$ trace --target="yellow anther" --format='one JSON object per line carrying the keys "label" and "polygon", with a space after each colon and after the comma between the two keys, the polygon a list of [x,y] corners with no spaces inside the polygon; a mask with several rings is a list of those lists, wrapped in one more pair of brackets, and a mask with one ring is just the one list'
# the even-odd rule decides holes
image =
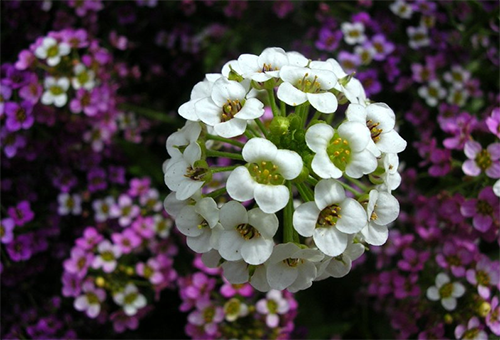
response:
{"label": "yellow anther", "polygon": [[350,152],[349,150],[345,150],[344,152],[347,156],[348,154],[349,156]]}
{"label": "yellow anther", "polygon": [[349,144],[347,140],[344,140],[343,143],[344,145],[348,145]]}
{"label": "yellow anther", "polygon": [[277,180],[279,179],[278,175],[274,175],[274,179]]}
{"label": "yellow anther", "polygon": [[340,142],[338,140],[336,140],[331,144],[338,145]]}
{"label": "yellow anther", "polygon": [[344,157],[342,157],[341,160],[342,162],[346,162],[346,158]]}
{"label": "yellow anther", "polygon": [[277,170],[278,168],[278,166],[277,165],[273,165],[273,170]]}
{"label": "yellow anther", "polygon": [[268,171],[267,169],[263,171],[263,175],[264,177],[268,177],[270,173],[269,170]]}
{"label": "yellow anther", "polygon": [[262,166],[266,166],[267,162],[263,161],[261,163]]}
{"label": "yellow anther", "polygon": [[340,152],[339,151],[335,151],[334,154],[334,156],[339,156],[340,154]]}

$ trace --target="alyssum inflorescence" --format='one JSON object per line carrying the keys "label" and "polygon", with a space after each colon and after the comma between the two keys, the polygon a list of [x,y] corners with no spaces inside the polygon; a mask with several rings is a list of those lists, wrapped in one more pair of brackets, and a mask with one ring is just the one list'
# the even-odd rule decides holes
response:
{"label": "alyssum inflorescence", "polygon": [[[179,108],[179,115],[188,120],[185,126],[167,139],[166,147],[170,158],[164,163],[165,183],[172,192],[165,200],[165,209],[174,217],[178,230],[187,237],[187,244],[194,252],[203,253],[206,264],[222,266],[226,278],[232,283],[250,282],[257,290],[286,289],[292,292],[308,288],[312,281],[329,277],[342,277],[349,272],[353,261],[360,257],[368,246],[384,244],[388,236],[387,226],[399,215],[399,202],[390,194],[400,183],[397,154],[405,149],[406,143],[395,129],[395,114],[387,104],[368,101],[360,81],[344,72],[336,60],[312,61],[297,52],[286,52],[280,48],[267,48],[259,55],[244,54],[224,65],[220,74],[207,74],[205,79],[194,86],[190,100]],[[334,116],[340,105],[345,108],[345,120]],[[266,118],[266,107],[270,107],[272,117]]]}

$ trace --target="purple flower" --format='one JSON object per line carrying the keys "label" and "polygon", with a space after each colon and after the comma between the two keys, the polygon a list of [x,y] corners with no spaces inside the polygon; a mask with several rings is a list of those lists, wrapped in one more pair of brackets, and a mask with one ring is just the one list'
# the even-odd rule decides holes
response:
{"label": "purple flower", "polygon": [[449,241],[444,244],[442,252],[438,253],[436,256],[436,261],[440,267],[445,268],[450,268],[454,276],[458,278],[465,276],[465,267],[472,262],[473,258],[473,253],[470,252],[470,250],[462,246],[458,241],[452,240],[454,241]]}
{"label": "purple flower", "polygon": [[70,101],[70,109],[72,113],[80,113],[83,111],[86,115],[91,117],[96,115],[99,110],[99,102],[100,100],[99,89],[94,89],[90,92],[82,88],[81,88],[76,91],[76,97]]}
{"label": "purple flower", "polygon": [[24,101],[20,104],[13,102],[7,102],[5,105],[5,112],[7,116],[6,125],[7,129],[11,131],[17,131],[21,129],[28,129],[32,126],[34,122],[34,118],[32,114],[33,104],[28,101]]}
{"label": "purple flower", "polygon": [[134,230],[145,239],[150,239],[154,237],[156,232],[155,229],[155,222],[153,218],[154,217],[149,216],[145,217],[139,216],[132,224],[132,229]]}
{"label": "purple flower", "polygon": [[257,301],[256,305],[256,309],[259,314],[265,315],[266,319],[266,323],[268,327],[273,328],[278,327],[280,319],[279,315],[285,314],[290,310],[290,306],[287,300],[282,295],[281,291],[275,290],[271,290],[266,294],[266,298],[261,300]]}
{"label": "purple flower", "polygon": [[454,333],[457,340],[466,339],[483,340],[487,340],[488,336],[484,330],[477,317],[472,317],[468,322],[467,327],[461,324],[456,327]]}
{"label": "purple flower", "polygon": [[483,233],[489,230],[492,225],[494,220],[498,220],[500,211],[499,200],[494,193],[492,187],[488,186],[488,187],[483,188],[479,194],[477,199],[471,199],[464,202],[461,208],[461,212],[464,217],[473,217],[473,224],[474,228]]}
{"label": "purple flower", "polygon": [[122,333],[127,329],[134,330],[138,328],[139,322],[138,315],[130,316],[126,315],[123,310],[120,310],[110,315],[110,319],[113,323],[113,327],[116,333]]}
{"label": "purple flower", "polygon": [[15,66],[16,69],[21,70],[25,70],[31,67],[35,61],[36,59],[35,55],[30,51],[28,50],[23,50],[18,54],[18,59],[14,66]]}
{"label": "purple flower", "polygon": [[315,44],[315,45],[318,50],[331,52],[337,49],[339,44],[342,39],[342,34],[339,30],[333,31],[328,28],[324,27],[319,31],[319,37]]}
{"label": "purple flower", "polygon": [[196,301],[196,310],[188,315],[188,319],[189,323],[199,326],[203,326],[204,331],[209,335],[215,335],[218,330],[218,324],[224,320],[224,313],[223,309],[219,306],[215,305],[207,298]]}
{"label": "purple flower", "polygon": [[108,240],[103,240],[97,247],[99,254],[94,257],[92,264],[92,268],[97,269],[101,268],[106,273],[110,273],[114,271],[117,265],[117,260],[122,254],[119,246],[111,244]]}
{"label": "purple flower", "polygon": [[6,244],[10,243],[13,239],[14,238],[13,231],[15,227],[15,223],[13,219],[9,218],[5,218],[0,221],[0,242]]}
{"label": "purple flower", "polygon": [[450,126],[447,132],[453,134],[453,136],[445,139],[443,142],[444,146],[449,149],[462,150],[465,144],[470,138],[470,134],[474,129],[478,123],[476,117],[464,112],[459,115],[454,121],[452,126]]}
{"label": "purple flower", "polygon": [[499,300],[498,296],[494,296],[492,300],[491,301],[491,309],[490,313],[486,316],[486,324],[495,335],[500,336],[500,311]]}
{"label": "purple flower", "polygon": [[493,109],[490,117],[486,118],[486,124],[489,130],[495,135],[499,138],[500,138],[500,109],[498,108],[494,108],[496,109]]}
{"label": "purple flower", "polygon": [[39,80],[35,73],[31,73],[29,83],[21,88],[19,91],[19,96],[25,100],[33,104],[33,105],[37,103],[39,100],[42,94],[43,88],[39,82]]}
{"label": "purple flower", "polygon": [[17,226],[22,226],[34,219],[34,214],[28,201],[22,201],[18,203],[16,207],[9,207],[8,209],[8,213],[9,215],[14,221]]}
{"label": "purple flower", "polygon": [[494,143],[489,145],[487,149],[483,149],[480,143],[470,140],[465,143],[464,152],[469,159],[464,162],[462,166],[464,173],[470,176],[478,176],[481,172],[485,172],[488,177],[496,179],[500,178],[500,143]]}
{"label": "purple flower", "polygon": [[451,154],[450,150],[446,149],[439,149],[437,148],[430,153],[430,161],[432,162],[432,166],[429,169],[429,175],[436,177],[441,177],[447,175],[451,170]]}
{"label": "purple flower", "polygon": [[216,280],[200,272],[197,272],[190,277],[184,278],[179,278],[180,296],[183,301],[179,308],[181,311],[185,312],[192,308],[196,301],[209,296],[211,292],[214,288],[216,284]]}
{"label": "purple flower", "polygon": [[160,197],[159,193],[157,189],[151,188],[140,196],[139,199],[140,204],[147,209],[157,212],[161,212],[163,205],[159,198]]}
{"label": "purple flower", "polygon": [[413,272],[417,272],[423,270],[425,263],[429,259],[430,255],[429,251],[424,251],[419,253],[412,248],[407,248],[403,250],[402,254],[404,258],[398,261],[398,266],[401,270]]}
{"label": "purple flower", "polygon": [[125,179],[125,168],[121,166],[109,166],[108,169],[108,178],[110,182],[118,184],[125,184],[126,180]]}
{"label": "purple flower", "polygon": [[5,72],[6,76],[2,81],[2,85],[6,85],[12,89],[18,89],[27,84],[30,80],[31,72],[21,71],[17,69],[10,64],[4,64],[1,70]]}
{"label": "purple flower", "polygon": [[0,116],[1,118],[4,114],[5,108],[5,101],[10,99],[10,98],[12,94],[12,90],[10,87],[3,84],[1,84],[0,89]]}
{"label": "purple flower", "polygon": [[254,291],[253,287],[248,283],[240,284],[232,284],[223,277],[224,283],[221,287],[220,290],[221,295],[225,297],[226,298],[231,298],[238,294],[239,295],[245,297],[249,297],[253,295]]}
{"label": "purple flower", "polygon": [[74,308],[79,311],[85,311],[89,318],[96,318],[99,314],[101,310],[101,303],[106,299],[106,294],[104,290],[99,288],[96,288],[93,282],[87,281],[82,285],[82,289],[84,293],[75,299],[74,304]]}
{"label": "purple flower", "polygon": [[23,234],[18,236],[11,242],[5,247],[12,261],[17,262],[27,260],[31,257],[33,252],[32,249],[32,234]]}
{"label": "purple flower", "polygon": [[139,178],[133,178],[130,182],[130,188],[128,192],[130,196],[134,197],[142,195],[148,191],[150,187],[151,183],[151,182],[150,178],[146,177],[141,179]]}
{"label": "purple flower", "polygon": [[88,250],[92,249],[92,248],[103,240],[103,236],[94,228],[92,227],[88,227],[84,230],[83,237],[78,238],[75,242],[77,246],[83,249]]}
{"label": "purple flower", "polygon": [[5,155],[9,158],[13,158],[17,153],[18,149],[22,148],[26,146],[26,138],[18,133],[11,133],[6,131],[3,128],[0,132],[0,139],[2,143]]}
{"label": "purple flower", "polygon": [[146,264],[142,262],[137,263],[136,267],[136,271],[138,275],[143,277],[147,279],[154,285],[160,284],[164,279],[164,278],[161,272],[161,264],[154,258],[150,258]]}
{"label": "purple flower", "polygon": [[350,74],[356,71],[358,66],[361,65],[361,59],[359,55],[346,52],[343,51],[339,53],[338,57],[338,61],[344,70],[347,74]]}
{"label": "purple flower", "polygon": [[436,79],[435,69],[430,65],[429,64],[423,65],[415,63],[414,62],[411,66],[412,72],[412,79],[417,82],[422,83],[427,83],[432,80]]}
{"label": "purple flower", "polygon": [[103,7],[103,3],[102,5],[101,0],[89,0],[83,1],[73,0],[69,0],[67,4],[71,7],[75,8],[75,10],[76,14],[80,17],[84,17],[86,16],[88,11],[92,11],[95,12],[100,11]]}
{"label": "purple flower", "polygon": [[386,39],[385,35],[381,34],[376,34],[378,35],[373,36],[371,40],[371,43],[375,51],[375,54],[373,55],[373,59],[379,61],[383,60],[390,54],[394,51],[395,47],[395,45],[391,42]]}
{"label": "purple flower", "polygon": [[394,290],[394,295],[396,299],[404,299],[408,297],[418,297],[421,291],[418,282],[418,276],[416,273],[412,273],[408,276],[403,276],[397,275],[393,278]]}
{"label": "purple flower", "polygon": [[93,168],[88,172],[87,176],[88,186],[88,190],[91,192],[96,192],[101,190],[105,190],[107,187],[106,177],[106,173],[104,169],[98,168]]}
{"label": "purple flower", "polygon": [[273,10],[277,17],[281,19],[285,18],[289,13],[293,11],[294,7],[293,2],[289,0],[275,0],[273,6]]}
{"label": "purple flower", "polygon": [[68,297],[76,297],[80,295],[81,291],[81,280],[82,279],[77,276],[67,272],[64,272],[62,276],[62,284],[63,282],[62,292],[63,296]]}
{"label": "purple flower", "polygon": [[88,253],[87,251],[83,249],[78,247],[74,247],[71,252],[71,258],[64,261],[63,265],[66,271],[79,277],[82,278],[86,275],[89,267],[92,263],[94,257],[92,253]]}
{"label": "purple flower", "polygon": [[60,32],[61,38],[60,36],[61,40],[69,45],[73,48],[84,48],[88,46],[89,44],[87,31],[83,29],[73,30],[75,29],[67,29]]}
{"label": "purple flower", "polygon": [[114,233],[110,236],[115,244],[120,247],[120,249],[123,254],[127,254],[131,252],[141,244],[142,240],[137,234],[136,232],[131,229],[127,229],[120,233]]}
{"label": "purple flower", "polygon": [[371,69],[363,72],[358,73],[358,78],[361,82],[362,83],[366,93],[367,97],[379,93],[382,89],[381,83],[378,80],[378,75],[376,70],[375,69]]}
{"label": "purple flower", "polygon": [[468,282],[473,285],[477,285],[479,295],[486,300],[490,298],[491,291],[489,287],[498,285],[499,281],[500,271],[500,263],[497,261],[491,261],[484,255],[477,264],[475,269],[469,269],[466,273],[466,277]]}

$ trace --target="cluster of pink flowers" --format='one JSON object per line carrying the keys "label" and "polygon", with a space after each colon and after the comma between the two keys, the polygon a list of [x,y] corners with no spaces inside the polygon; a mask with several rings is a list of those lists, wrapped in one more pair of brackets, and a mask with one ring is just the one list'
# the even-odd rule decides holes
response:
{"label": "cluster of pink flowers", "polygon": [[187,335],[194,339],[240,339],[244,338],[261,339],[286,339],[293,338],[292,333],[294,329],[294,320],[297,313],[298,305],[292,293],[285,291],[271,290],[266,294],[256,291],[249,283],[231,284],[221,275],[221,270],[207,267],[203,264],[201,257],[197,256],[192,264],[200,270],[179,278],[179,292],[182,302],[179,308],[181,312],[189,312],[185,329]]}
{"label": "cluster of pink flowers", "polygon": [[96,226],[85,228],[82,236],[75,241],[70,257],[63,262],[64,266],[62,296],[75,297],[74,304],[75,309],[85,312],[89,318],[97,318],[101,321],[112,320],[115,332],[122,332],[126,329],[137,329],[138,321],[152,309],[148,301],[158,300],[162,290],[173,287],[178,274],[173,267],[173,258],[177,253],[177,248],[169,237],[172,220],[165,214],[157,191],[150,187],[150,180],[134,178],[130,182],[130,188],[119,195],[117,201],[112,195],[101,199],[95,198],[91,204],[94,209]]}

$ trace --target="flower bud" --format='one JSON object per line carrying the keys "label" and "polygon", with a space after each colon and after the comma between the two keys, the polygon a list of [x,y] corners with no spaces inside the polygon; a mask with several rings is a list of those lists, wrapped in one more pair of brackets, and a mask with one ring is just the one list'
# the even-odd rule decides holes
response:
{"label": "flower bud", "polygon": [[278,117],[274,117],[269,127],[271,132],[272,133],[276,135],[283,135],[287,133],[289,129],[290,125],[290,121],[287,117],[283,117],[279,116]]}
{"label": "flower bud", "polygon": [[479,315],[484,318],[485,317],[489,314],[491,310],[491,306],[489,302],[483,301],[479,306],[477,310]]}
{"label": "flower bud", "polygon": [[447,324],[452,324],[453,322],[453,316],[452,318],[451,314],[447,313],[448,314],[445,314],[444,318],[444,322]]}
{"label": "flower bud", "polygon": [[104,278],[100,276],[96,278],[95,281],[96,286],[101,287],[101,288],[105,286],[106,282]]}

